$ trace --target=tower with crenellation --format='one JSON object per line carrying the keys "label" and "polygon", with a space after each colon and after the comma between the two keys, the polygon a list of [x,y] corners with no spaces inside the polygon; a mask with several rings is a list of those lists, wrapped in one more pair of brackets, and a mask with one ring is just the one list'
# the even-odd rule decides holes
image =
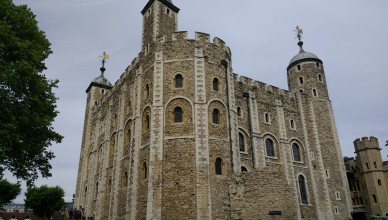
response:
{"label": "tower with crenellation", "polygon": [[300,52],[290,60],[287,70],[290,90],[281,89],[234,73],[230,48],[217,36],[211,42],[208,34],[196,32],[195,39],[187,39],[187,32],[177,32],[179,9],[169,0],[150,0],[142,10],[143,22],[142,50],[113,86],[104,78],[104,68],[100,77],[94,79],[86,91],[88,95],[75,201],[75,206],[84,208],[86,217],[97,219],[319,219],[348,219],[350,215],[350,201],[334,117],[328,93],[322,61],[316,55],[304,51],[300,40]]}

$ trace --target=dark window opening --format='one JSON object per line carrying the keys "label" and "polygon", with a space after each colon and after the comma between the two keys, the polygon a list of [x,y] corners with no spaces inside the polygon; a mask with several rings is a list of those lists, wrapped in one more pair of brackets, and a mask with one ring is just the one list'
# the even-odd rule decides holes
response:
{"label": "dark window opening", "polygon": [[304,81],[303,77],[299,77],[299,84],[303,84],[304,82]]}
{"label": "dark window opening", "polygon": [[220,120],[220,114],[218,109],[214,109],[212,115],[213,120],[213,124],[219,124]]}
{"label": "dark window opening", "polygon": [[222,175],[222,160],[221,158],[217,158],[215,162],[215,174],[218,175]]}
{"label": "dark window opening", "polygon": [[239,137],[239,148],[241,152],[245,152],[245,139],[243,134],[242,133],[238,133]]}
{"label": "dark window opening", "polygon": [[270,138],[267,138],[265,141],[266,148],[266,152],[267,156],[271,157],[275,157],[274,143],[273,142]]}
{"label": "dark window opening", "polygon": [[219,89],[219,80],[216,78],[214,78],[213,81],[213,89],[214,91],[218,91]]}
{"label": "dark window opening", "polygon": [[237,107],[237,114],[240,118],[241,116],[241,108],[239,107]]}
{"label": "dark window opening", "polygon": [[308,204],[308,200],[307,195],[306,185],[304,176],[300,175],[299,175],[298,179],[300,195],[302,204]]}
{"label": "dark window opening", "polygon": [[174,110],[174,122],[177,123],[182,123],[183,121],[183,112],[181,107],[176,107]]}
{"label": "dark window opening", "polygon": [[176,74],[175,81],[175,88],[182,88],[183,86],[183,79],[182,75],[178,74],[177,76]]}
{"label": "dark window opening", "polygon": [[320,73],[318,76],[318,80],[321,82],[322,81],[322,77]]}
{"label": "dark window opening", "polygon": [[298,72],[299,71],[301,70],[301,66],[299,65],[297,65]]}
{"label": "dark window opening", "polygon": [[265,121],[266,123],[270,123],[270,118],[268,113],[265,113]]}
{"label": "dark window opening", "polygon": [[316,89],[313,89],[313,96],[316,97],[317,97],[317,93]]}
{"label": "dark window opening", "polygon": [[293,153],[293,157],[294,161],[301,161],[300,153],[300,149],[298,144],[294,143],[292,145]]}
{"label": "dark window opening", "polygon": [[243,166],[241,166],[241,172],[248,172],[247,168]]}

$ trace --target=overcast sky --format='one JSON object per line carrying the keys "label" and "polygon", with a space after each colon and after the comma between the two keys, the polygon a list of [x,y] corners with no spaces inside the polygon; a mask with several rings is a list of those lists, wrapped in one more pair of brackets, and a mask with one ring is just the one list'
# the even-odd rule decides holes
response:
{"label": "overcast sky", "polygon": [[[315,53],[324,63],[329,92],[333,106],[342,149],[344,156],[354,156],[353,140],[365,136],[374,136],[378,138],[382,149],[383,160],[387,160],[388,148],[384,146],[388,135],[388,0],[363,1],[359,0],[299,0],[287,1],[273,0],[269,1],[249,0],[232,1],[228,0],[173,0],[174,4],[181,9],[179,16],[179,31],[189,31],[189,37],[194,38],[194,31],[209,33],[212,38],[216,36],[224,40],[231,49],[234,72],[268,84],[287,89],[286,69],[291,58],[298,53],[294,31],[296,24],[304,30],[304,50]],[[41,28],[46,34],[52,45],[53,54],[46,60],[48,69],[43,73],[50,79],[60,79],[59,88],[54,91],[59,98],[57,105],[60,113],[54,124],[55,130],[64,136],[63,143],[50,147],[57,157],[51,161],[53,166],[51,179],[38,179],[37,185],[46,184],[52,186],[58,185],[64,188],[66,201],[70,201],[75,190],[86,101],[86,90],[92,79],[99,75],[100,62],[98,57],[104,50],[111,56],[106,66],[106,76],[112,83],[116,82],[127,67],[140,51],[142,20],[140,12],[148,0],[13,0],[17,4],[27,4],[35,14]],[[24,193],[16,201],[23,202]]]}

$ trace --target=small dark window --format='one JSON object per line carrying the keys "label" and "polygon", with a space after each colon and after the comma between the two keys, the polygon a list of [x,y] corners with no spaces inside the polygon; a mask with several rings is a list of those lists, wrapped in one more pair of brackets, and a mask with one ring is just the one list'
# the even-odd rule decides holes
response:
{"label": "small dark window", "polygon": [[299,175],[298,179],[300,195],[302,204],[308,204],[308,200],[307,195],[306,185],[304,176],[300,175]]}
{"label": "small dark window", "polygon": [[275,157],[274,143],[273,142],[270,138],[267,138],[265,141],[266,151],[266,155],[270,157]]}
{"label": "small dark window", "polygon": [[374,162],[374,168],[377,168],[377,164],[378,163]]}
{"label": "small dark window", "polygon": [[177,123],[182,123],[183,119],[183,112],[181,107],[176,107],[174,110],[174,122]]}
{"label": "small dark window", "polygon": [[182,75],[179,74],[175,76],[175,88],[182,88],[183,86],[183,79]]}
{"label": "small dark window", "polygon": [[220,114],[218,109],[214,109],[212,115],[213,120],[213,124],[219,124],[220,120]]}
{"label": "small dark window", "polygon": [[322,81],[322,75],[320,73],[318,76],[318,79],[321,83]]}
{"label": "small dark window", "polygon": [[149,85],[147,84],[145,87],[145,98],[149,97],[149,93],[150,93],[149,89]]}
{"label": "small dark window", "polygon": [[291,129],[295,129],[295,124],[294,120],[291,119],[290,122]]}
{"label": "small dark window", "polygon": [[145,180],[147,177],[148,171],[146,162],[144,162],[143,165],[143,173],[144,171],[143,176]]}
{"label": "small dark window", "polygon": [[299,145],[295,143],[293,143],[292,146],[293,153],[293,157],[294,161],[301,161],[300,150]]}
{"label": "small dark window", "polygon": [[366,169],[370,170],[369,169],[369,164],[367,163],[365,163],[366,167]]}
{"label": "small dark window", "polygon": [[168,8],[167,10],[167,14],[170,14],[170,10]]}
{"label": "small dark window", "polygon": [[145,123],[144,127],[145,125],[145,129],[147,132],[150,128],[150,119],[148,115],[147,114],[145,119]]}
{"label": "small dark window", "polygon": [[377,198],[375,194],[372,194],[373,199],[374,203],[377,203]]}
{"label": "small dark window", "polygon": [[299,84],[303,84],[304,82],[304,81],[303,77],[299,77]]}
{"label": "small dark window", "polygon": [[316,62],[316,67],[319,68],[320,67],[320,63],[318,62]]}
{"label": "small dark window", "polygon": [[214,78],[213,81],[213,90],[215,91],[219,91],[219,80],[216,78]]}
{"label": "small dark window", "polygon": [[313,89],[313,96],[316,97],[317,97],[317,93],[316,89]]}
{"label": "small dark window", "polygon": [[102,89],[102,93],[104,93],[104,89]]}
{"label": "small dark window", "polygon": [[302,93],[304,92],[303,89],[300,89],[299,92]]}
{"label": "small dark window", "polygon": [[123,182],[123,186],[126,187],[128,186],[128,173],[129,172],[125,171],[124,175],[123,179],[124,177]]}
{"label": "small dark window", "polygon": [[301,66],[299,65],[297,65],[298,72],[299,71],[301,70]]}
{"label": "small dark window", "polygon": [[380,179],[378,179],[377,183],[378,181],[378,186],[382,186],[382,183]]}
{"label": "small dark window", "polygon": [[265,121],[266,123],[270,123],[270,118],[268,113],[265,113]]}
{"label": "small dark window", "polygon": [[248,172],[247,168],[243,166],[241,166],[241,172]]}
{"label": "small dark window", "polygon": [[215,162],[215,174],[218,175],[222,175],[222,160],[221,158],[217,158]]}
{"label": "small dark window", "polygon": [[237,114],[240,118],[241,116],[241,107],[237,107]]}
{"label": "small dark window", "polygon": [[243,134],[239,132],[238,134],[239,136],[239,148],[241,152],[245,152],[245,139]]}

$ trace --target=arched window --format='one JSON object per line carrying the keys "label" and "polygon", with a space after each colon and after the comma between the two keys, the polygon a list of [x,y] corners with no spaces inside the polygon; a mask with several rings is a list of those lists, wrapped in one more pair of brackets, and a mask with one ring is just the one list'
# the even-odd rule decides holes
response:
{"label": "arched window", "polygon": [[128,129],[127,132],[127,140],[126,144],[130,144],[131,142],[131,129]]}
{"label": "arched window", "polygon": [[299,145],[295,143],[293,143],[292,146],[293,153],[293,157],[294,161],[301,161],[300,150]]}
{"label": "arched window", "polygon": [[219,91],[219,80],[216,78],[214,78],[213,81],[213,90],[215,91]]}
{"label": "arched window", "polygon": [[237,107],[237,114],[240,118],[241,116],[241,107]]}
{"label": "arched window", "polygon": [[239,148],[241,152],[245,152],[246,151],[245,146],[245,139],[243,134],[239,132],[238,134],[239,138]]}
{"label": "arched window", "polygon": [[222,160],[221,158],[217,158],[215,162],[215,174],[218,175],[222,175],[222,169],[223,167]]}
{"label": "arched window", "polygon": [[293,119],[290,120],[290,125],[291,129],[295,129],[295,123]]}
{"label": "arched window", "polygon": [[182,75],[178,74],[175,76],[175,88],[182,88],[183,86],[183,79]]}
{"label": "arched window", "polygon": [[377,203],[377,196],[374,194],[372,194],[373,199],[374,203]]}
{"label": "arched window", "polygon": [[318,62],[316,62],[316,67],[319,68],[320,67],[320,63]]}
{"label": "arched window", "polygon": [[128,173],[126,170],[123,177],[122,185],[123,187],[127,187],[128,185]]}
{"label": "arched window", "polygon": [[145,118],[145,123],[144,127],[145,125],[145,129],[147,132],[150,128],[150,120],[149,115],[146,115]]}
{"label": "arched window", "polygon": [[304,93],[303,89],[300,89],[299,91],[300,93]]}
{"label": "arched window", "polygon": [[299,71],[301,70],[301,66],[299,65],[297,65],[298,72]]}
{"label": "arched window", "polygon": [[181,107],[176,107],[174,110],[174,122],[177,123],[182,123],[183,121],[183,112]]}
{"label": "arched window", "polygon": [[378,179],[377,183],[378,181],[378,186],[382,186],[382,183],[380,179]]}
{"label": "arched window", "polygon": [[320,73],[318,76],[318,80],[321,82],[322,81],[322,77]]}
{"label": "arched window", "polygon": [[301,75],[299,78],[299,84],[303,84],[304,82],[303,77]]}
{"label": "arched window", "polygon": [[248,172],[247,168],[245,166],[241,166],[241,172]]}
{"label": "arched window", "polygon": [[270,123],[270,117],[268,113],[265,113],[265,123]]}
{"label": "arched window", "polygon": [[220,120],[220,113],[218,109],[214,109],[212,113],[213,123],[214,124],[219,124]]}
{"label": "arched window", "polygon": [[308,204],[308,200],[307,195],[306,185],[304,176],[300,175],[299,175],[298,179],[299,189],[301,201],[302,204]]}
{"label": "arched window", "polygon": [[317,97],[317,90],[315,88],[311,91],[313,92],[313,96],[316,97]]}
{"label": "arched window", "polygon": [[267,138],[265,141],[266,151],[266,155],[270,157],[275,157],[275,153],[274,144],[272,140],[273,139]]}

